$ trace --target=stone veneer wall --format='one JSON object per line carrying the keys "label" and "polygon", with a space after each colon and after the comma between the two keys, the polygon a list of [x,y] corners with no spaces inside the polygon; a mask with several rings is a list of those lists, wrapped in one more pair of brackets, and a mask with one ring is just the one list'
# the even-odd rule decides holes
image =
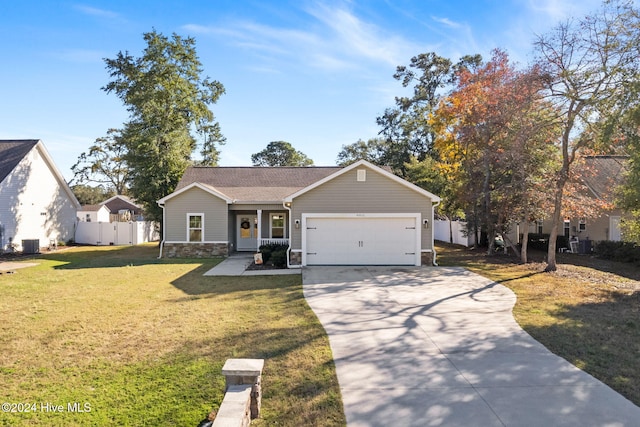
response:
{"label": "stone veneer wall", "polygon": [[300,252],[296,252],[290,251],[289,256],[290,265],[301,265],[302,263],[302,253]]}
{"label": "stone veneer wall", "polygon": [[422,252],[421,255],[421,265],[424,266],[433,266],[433,252]]}
{"label": "stone veneer wall", "polygon": [[206,258],[220,256],[228,256],[229,252],[228,243],[165,243],[163,247],[163,257],[170,258]]}

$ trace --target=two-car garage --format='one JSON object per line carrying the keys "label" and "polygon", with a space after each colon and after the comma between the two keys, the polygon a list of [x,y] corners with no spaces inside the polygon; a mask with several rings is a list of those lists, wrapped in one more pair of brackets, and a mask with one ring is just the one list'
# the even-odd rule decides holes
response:
{"label": "two-car garage", "polygon": [[307,214],[302,216],[302,265],[420,265],[421,261],[420,243],[421,239],[421,214]]}

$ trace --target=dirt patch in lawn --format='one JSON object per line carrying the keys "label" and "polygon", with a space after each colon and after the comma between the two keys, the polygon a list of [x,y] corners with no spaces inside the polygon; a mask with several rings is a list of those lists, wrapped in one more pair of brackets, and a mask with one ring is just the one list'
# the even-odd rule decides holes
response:
{"label": "dirt patch in lawn", "polygon": [[0,274],[11,272],[14,270],[24,268],[30,267],[38,265],[37,263],[14,262],[10,262],[6,261],[8,262],[0,262]]}

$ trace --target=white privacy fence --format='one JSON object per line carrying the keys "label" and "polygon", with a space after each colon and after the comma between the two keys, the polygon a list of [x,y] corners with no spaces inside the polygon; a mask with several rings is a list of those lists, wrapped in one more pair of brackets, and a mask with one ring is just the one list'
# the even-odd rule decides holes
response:
{"label": "white privacy fence", "polygon": [[[473,235],[466,236],[464,231],[466,230],[466,223],[460,221],[438,220],[434,220],[434,239],[437,240],[462,245],[468,247],[473,246],[475,240]],[[453,241],[451,241],[451,232],[453,236]]]}
{"label": "white privacy fence", "polygon": [[75,242],[79,244],[102,245],[135,245],[146,242],[158,240],[160,237],[154,222],[148,221],[137,221],[135,222],[115,222],[111,223],[105,222],[79,222],[76,229]]}

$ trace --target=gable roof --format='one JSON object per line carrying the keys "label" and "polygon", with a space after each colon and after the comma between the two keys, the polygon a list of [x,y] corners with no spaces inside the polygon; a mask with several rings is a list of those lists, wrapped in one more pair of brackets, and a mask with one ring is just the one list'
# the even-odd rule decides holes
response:
{"label": "gable roof", "polygon": [[233,203],[233,199],[230,198],[226,195],[218,191],[214,188],[208,185],[201,184],[200,182],[195,182],[176,190],[172,193],[158,200],[157,199],[157,204],[162,206],[166,201],[193,188],[198,188],[225,201],[228,205],[229,204]]}
{"label": "gable roof", "polygon": [[111,211],[108,207],[108,206],[101,204],[95,204],[91,205],[82,205],[78,212],[96,212],[103,208],[107,210],[107,212],[111,212]]}
{"label": "gable roof", "polygon": [[289,195],[285,198],[285,202],[291,202],[297,197],[322,185],[327,182],[356,168],[365,166],[382,175],[428,198],[433,202],[440,202],[441,198],[397,176],[383,168],[376,166],[365,160],[360,160],[346,167],[342,168],[330,175],[305,187],[294,193]]}
{"label": "gable roof", "polygon": [[142,212],[142,208],[138,205],[132,200],[128,197],[123,195],[116,195],[100,203],[100,205],[104,205],[112,212],[118,212],[121,210],[126,210],[133,211],[134,215]]}
{"label": "gable roof", "polygon": [[33,148],[38,142],[38,140],[0,140],[0,182],[2,182],[15,168],[18,164]]}
{"label": "gable roof", "polygon": [[584,159],[588,172],[582,179],[596,197],[611,202],[614,198],[615,188],[623,182],[629,158],[628,156],[612,155],[599,155],[597,156],[586,156]]}
{"label": "gable roof", "polygon": [[0,182],[2,182],[15,168],[26,155],[33,149],[37,149],[40,154],[63,190],[67,195],[75,207],[79,209],[81,206],[74,194],[52,159],[41,140],[0,140]]}
{"label": "gable roof", "polygon": [[207,167],[193,166],[188,168],[176,187],[177,192],[195,183],[199,183],[207,187],[209,191],[214,190],[222,194],[235,203],[265,202],[280,203],[285,197],[330,175],[342,169],[342,167]]}

